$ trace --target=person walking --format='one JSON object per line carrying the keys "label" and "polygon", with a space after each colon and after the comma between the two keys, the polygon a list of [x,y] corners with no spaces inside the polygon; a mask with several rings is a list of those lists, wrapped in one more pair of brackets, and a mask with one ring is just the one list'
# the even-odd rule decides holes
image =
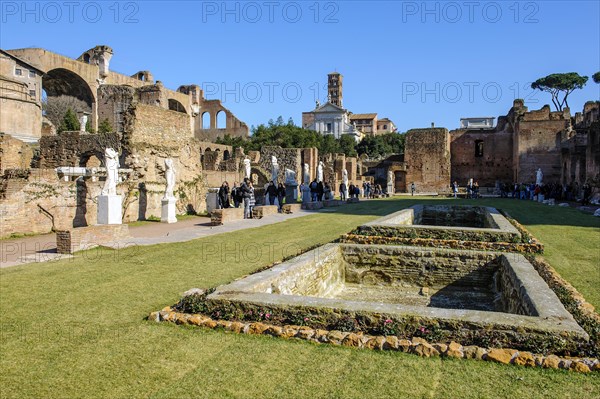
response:
{"label": "person walking", "polygon": [[275,199],[277,196],[277,189],[275,185],[274,181],[271,181],[268,186],[266,191],[267,191],[268,198],[270,206],[275,204]]}
{"label": "person walking", "polygon": [[310,188],[311,200],[313,202],[317,201],[318,197],[317,191],[318,185],[318,184],[315,178],[310,184],[309,187]]}
{"label": "person walking", "polygon": [[219,189],[218,193],[219,207],[221,209],[225,209],[230,207],[229,196],[229,187],[227,181],[224,181]]}
{"label": "person walking", "polygon": [[285,195],[286,195],[286,189],[283,183],[280,182],[278,185],[277,190],[278,206],[279,206],[278,210],[281,214]]}
{"label": "person walking", "polygon": [[239,208],[240,204],[243,200],[243,198],[241,202],[240,199],[240,187],[238,186],[238,182],[234,182],[234,184],[231,190],[231,196],[233,200],[235,208]]}
{"label": "person walking", "polygon": [[340,197],[342,201],[346,201],[347,199],[347,188],[345,183],[343,182],[342,182],[339,187],[340,193]]}
{"label": "person walking", "polygon": [[243,182],[240,186],[239,190],[241,193],[243,199],[244,209],[244,218],[247,219],[251,217],[250,208],[250,195],[251,197],[250,183],[248,178],[245,178]]}
{"label": "person walking", "polygon": [[452,189],[454,198],[457,198],[458,190],[458,185],[457,181],[454,181],[452,184]]}
{"label": "person walking", "polygon": [[254,188],[251,180],[249,180],[248,185],[250,193],[249,194],[249,218],[253,218],[253,209],[256,204],[256,201]]}
{"label": "person walking", "polygon": [[416,186],[414,182],[412,182],[411,185],[411,195],[414,196],[416,190]]}

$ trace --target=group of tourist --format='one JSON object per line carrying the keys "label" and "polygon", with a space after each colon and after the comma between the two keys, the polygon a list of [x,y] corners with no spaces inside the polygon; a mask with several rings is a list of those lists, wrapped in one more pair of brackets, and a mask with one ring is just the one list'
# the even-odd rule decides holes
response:
{"label": "group of tourist", "polygon": [[[473,179],[469,179],[466,186],[466,192],[467,190],[466,198],[474,199],[480,197],[480,189],[479,185],[477,181],[473,181]],[[451,187],[454,198],[458,198],[459,186],[456,180],[451,184]]]}
{"label": "group of tourist", "polygon": [[545,199],[553,199],[557,201],[580,201],[582,205],[588,205],[591,198],[592,190],[590,185],[586,183],[581,186],[576,182],[575,183],[562,185],[558,183],[535,184],[517,183],[510,184],[506,183],[500,184],[500,195],[504,198],[511,198],[525,200],[537,200],[541,201]]}
{"label": "group of tourist", "polygon": [[234,182],[234,186],[230,189],[227,181],[223,182],[218,192],[217,201],[217,209],[224,209],[229,208],[232,206],[230,201],[233,200],[233,206],[238,209],[242,204],[244,208],[244,218],[247,219],[252,218],[252,210],[256,203],[253,182],[246,177],[243,182],[238,186],[238,182]]}

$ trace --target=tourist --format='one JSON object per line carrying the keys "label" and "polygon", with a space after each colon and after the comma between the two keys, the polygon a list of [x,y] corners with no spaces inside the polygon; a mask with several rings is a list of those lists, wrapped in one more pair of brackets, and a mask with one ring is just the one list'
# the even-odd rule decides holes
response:
{"label": "tourist", "polygon": [[332,191],[330,186],[329,183],[325,183],[323,190],[324,200],[331,200],[332,198]]}
{"label": "tourist", "polygon": [[268,197],[269,203],[272,207],[275,203],[275,200],[277,196],[277,189],[274,181],[270,181],[268,185],[266,192]]}
{"label": "tourist", "polygon": [[411,195],[414,196],[416,190],[416,186],[414,182],[412,182],[411,185]]}
{"label": "tourist", "polygon": [[359,199],[360,193],[360,188],[357,184],[354,189],[355,190],[354,195],[355,193],[355,198],[358,199]]}
{"label": "tourist", "polygon": [[244,207],[244,218],[247,219],[251,217],[250,202],[251,192],[250,185],[250,181],[248,178],[244,178],[244,180],[240,187],[239,191],[241,191],[241,194],[243,199]]}
{"label": "tourist", "polygon": [[477,181],[475,181],[472,188],[473,194],[473,198],[479,198],[479,185]]}
{"label": "tourist", "polygon": [[253,185],[251,180],[248,181],[249,195],[249,218],[253,218],[253,209],[256,204],[255,193]]}
{"label": "tourist", "polygon": [[590,184],[586,181],[586,182],[583,186],[583,191],[582,204],[583,206],[588,205],[591,197],[591,188]]}
{"label": "tourist", "polygon": [[457,198],[458,192],[458,185],[457,181],[454,181],[451,186],[454,198]]}
{"label": "tourist", "polygon": [[311,200],[313,202],[317,201],[318,197],[317,191],[317,187],[318,185],[316,179],[315,179],[310,183],[309,188],[310,188]]}
{"label": "tourist", "polygon": [[340,193],[340,198],[342,201],[346,201],[347,199],[347,189],[346,185],[342,180],[342,182],[339,187]]}
{"label": "tourist", "polygon": [[369,198],[372,196],[372,190],[371,183],[369,182],[366,183],[365,195],[368,199]]}
{"label": "tourist", "polygon": [[286,194],[286,189],[283,183],[280,182],[278,185],[277,190],[278,205],[279,205],[278,211],[280,212],[282,211],[282,207],[284,202],[284,198]]}
{"label": "tourist", "polygon": [[322,201],[323,200],[324,190],[324,186],[322,181],[319,181],[317,185],[317,191],[318,201]]}
{"label": "tourist", "polygon": [[228,208],[230,207],[229,196],[229,187],[227,181],[224,181],[219,189],[218,194],[218,209],[223,209]]}
{"label": "tourist", "polygon": [[239,185],[238,187],[238,182],[234,182],[234,184],[231,190],[231,196],[233,200],[235,208],[239,208],[240,204],[243,200],[243,198]]}
{"label": "tourist", "polygon": [[354,194],[354,190],[355,188],[354,184],[351,183],[349,186],[349,197],[352,198],[353,198]]}

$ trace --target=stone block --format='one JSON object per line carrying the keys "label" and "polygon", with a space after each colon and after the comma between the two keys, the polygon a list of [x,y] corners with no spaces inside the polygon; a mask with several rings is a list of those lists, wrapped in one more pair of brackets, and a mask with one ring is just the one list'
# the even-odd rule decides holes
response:
{"label": "stone block", "polygon": [[102,225],[121,224],[122,222],[122,197],[118,195],[99,195],[98,198],[98,209],[97,220],[98,224]]}
{"label": "stone block", "polygon": [[282,207],[282,212],[286,214],[289,214],[300,211],[302,208],[302,204],[298,203],[291,203],[287,204],[284,204]]}
{"label": "stone block", "polygon": [[335,207],[340,206],[345,204],[345,202],[340,200],[327,200],[323,201],[323,207]]}
{"label": "stone block", "polygon": [[278,214],[278,206],[276,205],[267,205],[263,206],[255,206],[252,211],[253,218],[257,218],[259,219],[268,216]]}
{"label": "stone block", "polygon": [[211,212],[211,224],[214,226],[221,225],[227,222],[235,221],[244,219],[244,208],[227,208],[225,209],[216,209]]}
{"label": "stone block", "polygon": [[57,248],[57,252],[63,254],[71,254],[77,251],[87,249],[125,239],[130,238],[128,225],[119,224],[121,225],[99,225],[76,228],[65,230],[56,231]]}

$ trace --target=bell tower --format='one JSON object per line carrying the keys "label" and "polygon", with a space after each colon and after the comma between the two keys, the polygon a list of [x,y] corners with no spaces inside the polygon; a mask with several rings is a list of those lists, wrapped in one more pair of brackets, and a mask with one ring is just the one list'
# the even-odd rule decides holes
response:
{"label": "bell tower", "polygon": [[337,72],[332,73],[328,74],[328,98],[329,102],[340,107],[343,107],[342,83],[343,79],[343,75]]}

